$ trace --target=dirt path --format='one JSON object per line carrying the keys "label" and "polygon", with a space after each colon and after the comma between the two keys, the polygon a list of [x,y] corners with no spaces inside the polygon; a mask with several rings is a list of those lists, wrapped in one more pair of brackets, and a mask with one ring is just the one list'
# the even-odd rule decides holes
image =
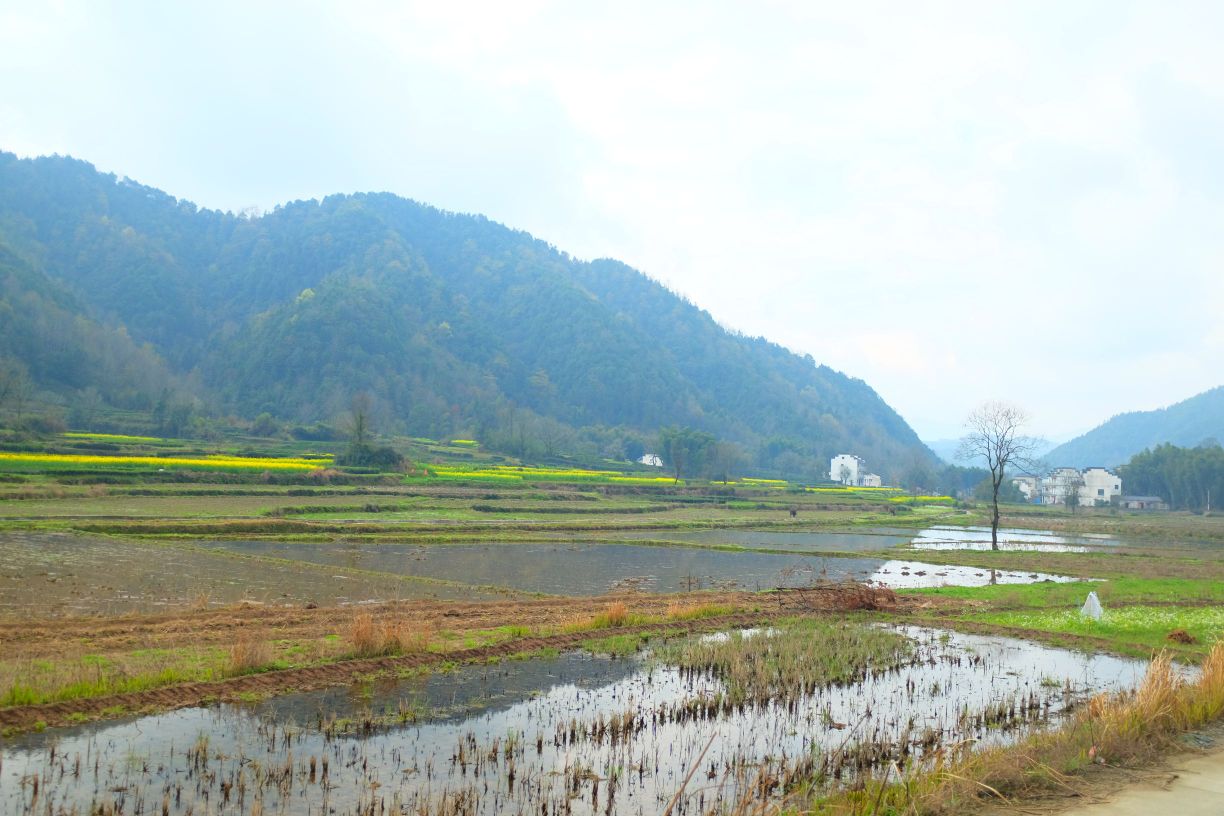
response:
{"label": "dirt path", "polygon": [[1219,721],[1182,736],[1184,746],[1194,746],[1190,750],[1174,748],[1172,753],[1143,767],[1089,766],[1082,774],[1067,778],[1069,784],[1064,792],[1028,799],[1018,799],[1005,803],[994,803],[981,810],[989,816],[1166,816],[1224,816],[1224,721]]}
{"label": "dirt path", "polygon": [[1172,758],[1164,768],[1144,773],[1141,780],[1125,785],[1112,794],[1103,794],[1100,801],[1059,812],[1059,816],[1158,816],[1162,814],[1175,814],[1179,816],[1219,816],[1224,813],[1224,750],[1218,749],[1208,754],[1186,754]]}

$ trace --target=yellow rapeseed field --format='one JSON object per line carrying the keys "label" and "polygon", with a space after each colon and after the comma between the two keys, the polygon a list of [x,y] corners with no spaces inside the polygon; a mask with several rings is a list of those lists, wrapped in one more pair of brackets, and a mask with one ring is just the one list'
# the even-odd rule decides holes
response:
{"label": "yellow rapeseed field", "polygon": [[222,470],[243,469],[274,470],[310,470],[329,466],[332,459],[264,458],[217,455],[201,457],[110,456],[99,455],[0,452],[0,468],[10,465],[20,467],[34,466],[51,468],[78,467],[146,467],[169,468],[201,468]]}
{"label": "yellow rapeseed field", "polygon": [[93,440],[108,442],[164,442],[164,439],[157,437],[140,436],[117,434],[85,432],[75,432],[70,431],[60,434],[64,437],[70,439]]}
{"label": "yellow rapeseed field", "polygon": [[645,485],[674,483],[673,477],[633,475],[617,471],[503,465],[499,466],[459,465],[439,465],[427,467],[431,476],[446,479],[457,479],[517,481],[525,480],[571,482],[608,482]]}

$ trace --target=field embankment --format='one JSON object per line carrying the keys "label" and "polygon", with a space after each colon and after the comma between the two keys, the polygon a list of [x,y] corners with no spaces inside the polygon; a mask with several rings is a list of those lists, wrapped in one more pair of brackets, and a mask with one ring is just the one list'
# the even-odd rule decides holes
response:
{"label": "field embankment", "polygon": [[[0,664],[0,673],[9,675],[8,691],[0,706],[0,728],[14,730],[50,727],[95,718],[341,685],[439,666],[500,659],[524,653],[577,648],[597,633],[601,637],[624,635],[647,637],[753,626],[783,617],[863,610],[895,610],[913,605],[888,590],[841,584],[768,594],[702,593],[686,597],[634,596],[485,603],[402,603],[339,609],[267,609],[250,607],[159,616],[132,616],[102,621],[75,619],[0,623],[0,639],[11,647]],[[144,674],[100,680],[107,671],[122,671],[122,655],[150,652],[163,659],[159,666],[145,667]],[[266,663],[234,667],[235,643],[262,654]],[[371,629],[396,632],[394,644],[382,639],[373,651],[364,646]],[[201,671],[196,677],[180,669],[184,662]],[[302,662],[286,665],[285,654],[295,655]],[[76,679],[93,673],[94,683]],[[33,673],[36,663],[47,670]],[[388,653],[370,658],[370,651]]]}

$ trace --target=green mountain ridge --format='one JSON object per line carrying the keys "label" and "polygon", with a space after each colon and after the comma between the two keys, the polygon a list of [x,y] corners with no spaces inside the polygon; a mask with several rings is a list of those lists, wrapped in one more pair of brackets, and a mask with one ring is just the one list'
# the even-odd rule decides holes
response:
{"label": "green mountain ridge", "polygon": [[[65,157],[22,159],[0,152],[0,245],[9,282],[2,303],[11,306],[32,290],[92,328],[129,338],[127,357],[144,359],[145,383],[105,399],[132,408],[151,406],[168,387],[196,399],[207,409],[250,418],[262,413],[299,423],[335,419],[360,391],[369,394],[381,428],[432,437],[469,433],[495,445],[532,438],[547,454],[574,447],[611,456],[650,442],[663,426],[691,426],[740,445],[744,462],[754,468],[818,477],[834,452],[856,452],[886,476],[933,457],[909,427],[868,385],[765,340],[729,332],[705,312],[641,273],[614,260],[580,261],[523,232],[474,216],[446,212],[387,193],[340,195],[286,204],[256,219],[212,211]],[[66,380],[11,332],[0,336],[0,355],[20,358],[40,387],[70,403],[77,389],[104,384],[103,371]]]}
{"label": "green mountain ridge", "polygon": [[1224,441],[1224,386],[1220,386],[1164,408],[1120,414],[1092,430],[1055,448],[1044,456],[1051,465],[1082,467],[1100,465],[1112,467],[1126,463],[1134,455],[1144,450],[1168,443],[1183,447],[1194,447],[1209,439]]}

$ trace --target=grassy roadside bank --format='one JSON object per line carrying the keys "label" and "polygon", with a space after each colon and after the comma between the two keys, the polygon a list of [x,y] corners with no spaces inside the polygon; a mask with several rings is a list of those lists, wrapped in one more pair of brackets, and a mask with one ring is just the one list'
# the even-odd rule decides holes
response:
{"label": "grassy roadside bank", "polygon": [[1153,660],[1140,686],[1134,692],[1096,696],[1060,728],[1034,734],[1014,746],[976,751],[968,744],[940,755],[932,767],[923,768],[896,768],[860,781],[853,789],[825,797],[801,786],[781,803],[764,810],[742,801],[737,813],[824,814],[831,816],[858,816],[868,814],[979,814],[988,803],[1007,803],[1053,793],[1073,796],[1100,767],[1138,767],[1177,747],[1179,735],[1219,720],[1224,713],[1224,644],[1217,643],[1209,650],[1197,679],[1185,681],[1174,669],[1167,654]]}

